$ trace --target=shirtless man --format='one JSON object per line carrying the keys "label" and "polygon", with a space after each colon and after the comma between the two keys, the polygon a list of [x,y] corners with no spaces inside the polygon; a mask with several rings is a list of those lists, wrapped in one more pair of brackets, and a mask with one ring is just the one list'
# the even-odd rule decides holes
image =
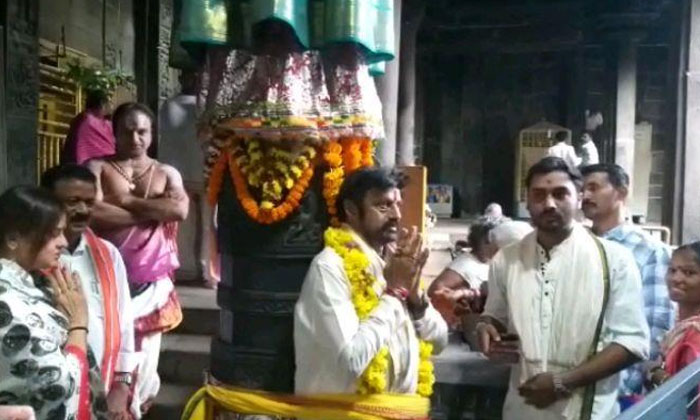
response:
{"label": "shirtless man", "polygon": [[136,103],[127,103],[118,107],[113,116],[113,124],[116,141],[116,154],[109,159],[88,161],[88,166],[97,178],[97,198],[93,215],[93,226],[100,236],[110,241],[120,250],[126,266],[133,306],[136,349],[144,355],[138,370],[134,398],[138,398],[138,405],[145,404],[145,409],[158,392],[160,385],[157,369],[162,333],[172,329],[183,319],[173,283],[173,273],[179,266],[176,243],[177,225],[187,217],[189,202],[180,174],[176,169],[149,157],[147,152],[152,140],[153,113],[146,106]]}

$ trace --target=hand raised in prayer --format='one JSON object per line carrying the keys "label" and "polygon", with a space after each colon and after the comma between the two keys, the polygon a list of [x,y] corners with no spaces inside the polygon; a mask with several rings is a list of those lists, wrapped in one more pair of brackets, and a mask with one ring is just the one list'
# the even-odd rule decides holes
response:
{"label": "hand raised in prayer", "polygon": [[70,327],[87,327],[88,319],[88,313],[86,300],[82,290],[80,278],[76,272],[70,273],[68,269],[64,267],[60,267],[45,271],[44,274],[49,281],[54,295],[54,306],[68,318]]}
{"label": "hand raised in prayer", "polygon": [[388,288],[404,288],[409,291],[413,290],[423,264],[425,264],[424,257],[427,261],[427,255],[423,256],[422,239],[415,226],[410,231],[406,229],[401,229],[397,243],[396,249],[387,255],[387,264],[384,270],[384,274]]}
{"label": "hand raised in prayer", "polygon": [[518,388],[520,396],[524,398],[526,404],[534,406],[540,409],[546,408],[556,402],[558,398],[555,389],[553,377],[552,373],[542,373],[531,378]]}

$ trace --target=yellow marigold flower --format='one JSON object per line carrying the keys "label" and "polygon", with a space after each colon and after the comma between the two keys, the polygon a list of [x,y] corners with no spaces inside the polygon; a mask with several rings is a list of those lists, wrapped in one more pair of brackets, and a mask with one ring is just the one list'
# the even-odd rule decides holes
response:
{"label": "yellow marigold flower", "polygon": [[265,200],[261,202],[260,207],[262,209],[266,210],[270,210],[274,208],[274,204],[272,202]]}

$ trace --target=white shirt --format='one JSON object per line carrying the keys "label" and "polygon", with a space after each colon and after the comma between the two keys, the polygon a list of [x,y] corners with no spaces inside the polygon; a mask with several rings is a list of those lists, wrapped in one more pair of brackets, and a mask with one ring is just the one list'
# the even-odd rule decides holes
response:
{"label": "white shirt", "polygon": [[435,353],[439,353],[447,344],[447,326],[438,312],[430,304],[421,320],[412,320],[405,305],[396,298],[381,294],[386,285],[383,275],[383,260],[356,235],[357,242],[370,260],[370,269],[377,279],[375,290],[380,296],[380,302],[367,320],[360,322],[352,303],[349,285],[343,266],[343,260],[328,246],[314,258],[307,274],[295,309],[294,324],[294,337],[296,362],[295,387],[296,394],[341,393],[355,393],[357,381],[381,347],[388,346],[390,357],[390,371],[386,391],[396,393],[415,393],[417,388],[419,356],[418,338],[432,342]]}
{"label": "white shirt", "polygon": [[[495,257],[492,263],[489,280],[489,293],[484,314],[498,320],[520,336],[521,361],[513,367],[503,414],[503,419],[574,419],[578,416],[584,388],[576,389],[573,398],[561,400],[544,410],[539,410],[525,403],[516,390],[525,381],[538,373],[567,371],[583,363],[590,348],[602,301],[602,265],[600,255],[588,232],[581,225],[576,225],[570,237],[547,253],[537,244],[535,231],[520,242],[504,248]],[[610,277],[610,292],[597,352],[616,342],[639,358],[646,359],[649,349],[649,329],[644,317],[640,277],[630,252],[617,244],[601,239],[608,260]],[[620,378],[619,373],[597,382],[592,419],[610,419],[618,414],[617,393]]]}
{"label": "white shirt", "polygon": [[[92,350],[98,363],[101,364],[104,351],[104,317],[103,300],[100,281],[96,273],[93,261],[85,238],[81,237],[80,241],[72,255],[68,250],[64,250],[59,261],[72,272],[77,272],[80,277],[82,288],[86,296],[88,307],[88,344]],[[119,320],[121,341],[119,354],[115,366],[115,372],[133,372],[138,363],[138,356],[135,351],[134,338],[133,315],[125,265],[121,256],[116,247],[107,241],[100,239],[107,247],[114,265],[114,270],[117,287]]]}
{"label": "white shirt", "polygon": [[549,147],[547,152],[547,156],[551,156],[558,157],[564,160],[569,166],[573,168],[578,167],[581,163],[581,159],[576,154],[574,148],[570,145],[563,141]]}
{"label": "white shirt", "polygon": [[591,165],[599,163],[599,156],[597,148],[593,141],[588,141],[581,145],[582,153],[582,165]]}
{"label": "white shirt", "polygon": [[482,262],[471,253],[463,253],[453,260],[447,268],[457,273],[471,289],[479,290],[482,284],[488,282],[489,264]]}

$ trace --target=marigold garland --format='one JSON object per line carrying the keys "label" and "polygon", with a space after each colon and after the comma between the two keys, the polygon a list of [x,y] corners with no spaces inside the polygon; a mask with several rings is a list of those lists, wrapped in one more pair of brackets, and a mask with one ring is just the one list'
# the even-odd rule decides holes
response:
{"label": "marigold garland", "polygon": [[261,224],[272,224],[284,219],[296,209],[299,205],[305,192],[309,185],[314,173],[313,165],[309,165],[303,172],[282,203],[276,206],[263,205],[259,205],[249,191],[248,184],[242,173],[234,154],[229,154],[229,167],[237,196],[241,205],[244,210],[252,219]]}
{"label": "marigold garland", "polygon": [[[374,286],[376,279],[369,271],[370,262],[368,258],[355,242],[352,234],[343,229],[335,228],[328,228],[324,235],[326,245],[333,249],[343,260],[343,264],[350,286],[352,303],[360,320],[365,320],[379,304],[379,297],[375,291]],[[377,353],[359,379],[357,387],[360,394],[386,393],[389,362],[389,351],[385,345]],[[431,358],[433,348],[432,344],[419,339],[419,360],[417,393],[426,398],[432,395],[435,380]]]}
{"label": "marigold garland", "polygon": [[323,195],[327,205],[328,212],[330,216],[330,225],[336,227],[340,225],[337,215],[336,198],[346,175],[360,168],[373,165],[373,145],[371,140],[367,138],[353,137],[347,137],[340,140],[332,140],[326,144],[323,155],[325,161],[328,167],[324,175],[323,188]]}

